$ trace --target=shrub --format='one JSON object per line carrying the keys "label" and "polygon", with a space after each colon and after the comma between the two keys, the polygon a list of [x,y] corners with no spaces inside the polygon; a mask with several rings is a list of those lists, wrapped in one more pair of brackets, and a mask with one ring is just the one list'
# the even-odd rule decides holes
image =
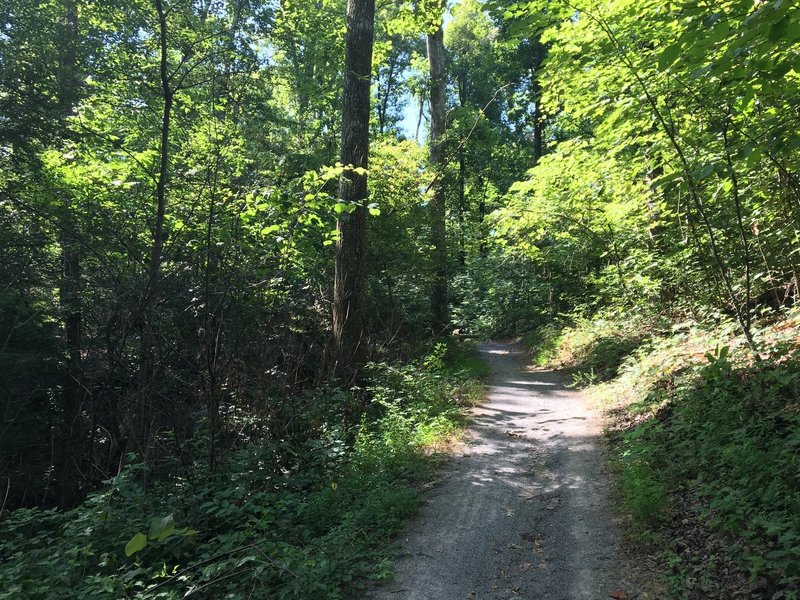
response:
{"label": "shrub", "polygon": [[[343,401],[358,404],[341,392],[317,390],[313,409],[305,418],[305,433],[234,447],[211,475],[200,454],[170,477],[157,477],[132,457],[123,471],[76,509],[60,513],[52,510],[19,509],[0,520],[0,598],[179,598],[189,593],[200,598],[344,598],[368,578],[387,577],[386,562],[392,551],[387,542],[417,505],[416,485],[427,476],[436,462],[429,449],[457,431],[460,418],[459,405],[475,384],[462,363],[478,364],[468,348],[460,348],[437,364],[395,366],[375,363],[367,369],[366,408],[359,423],[349,430],[333,417]],[[202,439],[193,447],[203,449]]]}

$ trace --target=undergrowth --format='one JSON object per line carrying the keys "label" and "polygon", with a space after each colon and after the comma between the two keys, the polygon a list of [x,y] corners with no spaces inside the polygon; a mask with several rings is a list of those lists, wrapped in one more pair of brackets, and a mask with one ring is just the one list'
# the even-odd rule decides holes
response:
{"label": "undergrowth", "polygon": [[[438,461],[435,450],[458,432],[462,405],[478,401],[483,390],[476,378],[485,371],[474,350],[453,344],[438,346],[418,365],[369,364],[364,389],[356,392],[360,400],[336,390],[315,391],[316,412],[306,415],[302,426],[315,432],[302,438],[280,438],[232,449],[213,476],[198,455],[190,465],[175,465],[175,476],[153,478],[152,467],[136,463],[134,455],[120,473],[80,506],[67,512],[23,508],[1,516],[0,530],[0,598],[285,598],[344,598],[367,579],[388,577],[389,541],[416,506],[418,487]],[[361,420],[347,429],[342,424],[341,413],[346,404],[365,404]]]}
{"label": "undergrowth", "polygon": [[525,339],[537,365],[572,369],[576,384],[586,385],[609,380],[616,376],[625,358],[652,338],[653,332],[659,321],[638,315],[626,315],[616,310],[610,309],[592,318],[573,317],[566,326],[556,323],[537,329]]}
{"label": "undergrowth", "polygon": [[[568,364],[585,373],[588,367],[615,379],[592,388],[591,394],[611,415],[611,437],[624,507],[632,520],[632,531],[642,539],[661,540],[664,560],[672,566],[672,592],[676,598],[728,597],[731,585],[746,585],[767,597],[797,598],[800,587],[800,345],[798,339],[800,316],[796,313],[783,320],[765,325],[755,334],[760,352],[758,361],[730,323],[706,329],[691,323],[680,324],[667,331],[624,331],[613,334],[614,344],[608,344],[609,322],[584,323],[550,336],[544,358],[555,364]],[[681,539],[698,535],[698,529],[722,540],[726,557],[744,574],[738,584],[719,566],[702,541]]]}

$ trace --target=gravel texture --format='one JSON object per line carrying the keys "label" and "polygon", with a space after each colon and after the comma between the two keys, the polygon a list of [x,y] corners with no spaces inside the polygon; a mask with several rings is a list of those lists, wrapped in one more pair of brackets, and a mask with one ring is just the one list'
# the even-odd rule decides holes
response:
{"label": "gravel texture", "polygon": [[567,389],[561,373],[528,368],[525,354],[515,344],[489,343],[480,347],[492,370],[486,402],[475,409],[469,439],[463,450],[444,468],[439,482],[425,494],[423,506],[399,541],[404,555],[393,564],[394,580],[370,591],[366,597],[375,600],[471,600],[517,598],[554,600],[603,599],[626,589],[617,558],[619,540],[608,507],[609,482],[601,452],[599,417],[588,410],[580,393]]}

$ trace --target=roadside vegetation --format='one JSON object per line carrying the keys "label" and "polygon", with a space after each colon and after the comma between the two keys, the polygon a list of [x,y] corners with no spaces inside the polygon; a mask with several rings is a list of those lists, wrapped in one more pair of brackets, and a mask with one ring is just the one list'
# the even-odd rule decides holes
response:
{"label": "roadside vegetation", "polygon": [[634,329],[620,329],[612,317],[577,321],[572,327],[540,334],[540,361],[572,369],[575,385],[581,385],[608,417],[608,434],[629,536],[641,550],[654,555],[668,593],[661,589],[654,597],[695,598],[726,598],[743,597],[796,598],[800,592],[800,320],[800,310],[753,330],[760,350],[757,360],[733,324],[709,326],[686,322],[665,329],[649,323]]}
{"label": "roadside vegetation", "polygon": [[[265,424],[256,419],[237,423],[241,434],[211,476],[201,453],[189,453],[190,463],[176,459],[155,464],[137,463],[134,456],[118,474],[71,511],[22,507],[0,520],[0,598],[225,598],[230,597],[345,598],[368,579],[387,578],[392,536],[417,505],[419,489],[440,463],[444,451],[457,441],[463,421],[463,408],[481,399],[484,367],[473,348],[452,343],[436,345],[423,360],[408,365],[369,364],[364,388],[347,393],[328,388],[292,400],[295,412],[285,416],[287,428],[282,439],[264,440]],[[201,428],[190,443],[202,448],[208,433]],[[360,416],[347,427],[329,424],[346,422],[343,410]]]}

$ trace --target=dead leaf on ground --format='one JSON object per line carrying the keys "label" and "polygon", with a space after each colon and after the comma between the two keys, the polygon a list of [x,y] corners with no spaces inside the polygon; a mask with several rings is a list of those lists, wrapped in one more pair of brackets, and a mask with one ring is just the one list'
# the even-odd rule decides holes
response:
{"label": "dead leaf on ground", "polygon": [[608,595],[615,600],[625,600],[629,599],[627,593],[623,590],[617,590],[612,592]]}
{"label": "dead leaf on ground", "polygon": [[513,437],[520,438],[524,437],[524,431],[506,430],[504,434]]}

